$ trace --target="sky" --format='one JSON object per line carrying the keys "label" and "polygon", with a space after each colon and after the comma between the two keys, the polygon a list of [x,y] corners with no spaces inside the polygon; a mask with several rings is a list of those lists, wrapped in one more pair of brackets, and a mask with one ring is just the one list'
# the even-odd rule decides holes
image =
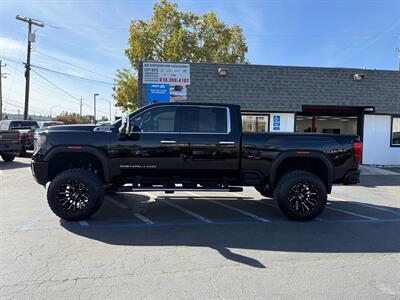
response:
{"label": "sky", "polygon": [[[34,1],[0,0],[0,58],[8,65],[1,70],[8,75],[3,80],[3,111],[10,113],[23,112],[25,81],[22,62],[26,62],[27,24],[14,19],[17,14],[43,21],[46,25],[42,28],[36,27],[36,40],[33,46],[31,64],[36,66],[31,73],[30,113],[48,115],[51,109],[54,116],[62,111],[79,112],[80,98],[83,97],[83,114],[93,115],[93,94],[97,92],[97,116],[109,116],[109,102],[112,102],[112,115],[121,113],[114,106],[112,95],[112,85],[116,70],[130,67],[124,52],[128,45],[128,27],[133,19],[149,20],[155,1],[147,0],[95,0],[70,1],[58,0],[50,1],[38,0]],[[180,10],[189,11],[200,14],[211,11],[216,12],[220,19],[229,25],[237,24],[242,27],[248,46],[247,58],[251,64],[297,66],[342,67],[393,70],[398,69],[398,56],[394,50],[400,46],[400,0],[213,0],[181,0],[176,2]],[[58,73],[53,71],[63,72],[91,80],[82,79]]]}

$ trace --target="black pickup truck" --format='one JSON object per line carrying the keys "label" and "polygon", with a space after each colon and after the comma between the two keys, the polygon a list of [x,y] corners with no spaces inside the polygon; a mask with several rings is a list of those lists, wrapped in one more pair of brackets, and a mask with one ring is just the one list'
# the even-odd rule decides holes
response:
{"label": "black pickup truck", "polygon": [[32,172],[38,183],[44,185],[50,181],[47,193],[48,202],[55,215],[68,220],[79,220],[88,218],[98,210],[102,203],[105,192],[117,189],[135,191],[159,190],[168,193],[180,190],[241,191],[241,186],[253,186],[265,197],[274,197],[282,211],[290,218],[296,220],[309,220],[318,216],[324,208],[333,183],[354,184],[360,182],[358,166],[361,162],[362,146],[358,136],[348,135],[280,133],[242,133],[240,106],[235,105],[184,103],[166,103],[149,105],[110,125],[81,125],[57,126],[37,131],[35,135],[35,149],[32,161]]}

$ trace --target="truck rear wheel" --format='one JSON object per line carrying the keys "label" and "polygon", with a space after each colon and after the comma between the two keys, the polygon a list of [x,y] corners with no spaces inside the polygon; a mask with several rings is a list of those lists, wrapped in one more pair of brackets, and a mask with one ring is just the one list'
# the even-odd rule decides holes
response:
{"label": "truck rear wheel", "polygon": [[3,160],[3,161],[8,162],[10,162],[14,160],[15,156],[14,154],[7,154],[5,153],[1,155],[1,156]]}
{"label": "truck rear wheel", "polygon": [[95,174],[86,169],[76,168],[66,170],[57,175],[51,182],[48,189],[47,194],[48,203],[52,211],[58,216],[63,219],[73,221],[89,219],[93,214],[95,214],[102,204],[104,196],[104,188],[103,184]]}
{"label": "truck rear wheel", "polygon": [[300,221],[307,221],[316,218],[321,213],[325,206],[327,201],[327,193],[325,185],[319,177],[311,173],[304,171],[293,171],[284,175],[279,181],[274,191],[274,198],[277,202],[282,212],[290,219]]}

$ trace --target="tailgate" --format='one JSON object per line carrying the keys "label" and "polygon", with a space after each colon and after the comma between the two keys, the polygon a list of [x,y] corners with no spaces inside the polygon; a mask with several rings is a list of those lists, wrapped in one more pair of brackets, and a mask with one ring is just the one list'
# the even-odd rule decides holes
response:
{"label": "tailgate", "polygon": [[12,143],[13,142],[18,142],[19,140],[18,135],[20,134],[16,131],[0,131],[0,144]]}

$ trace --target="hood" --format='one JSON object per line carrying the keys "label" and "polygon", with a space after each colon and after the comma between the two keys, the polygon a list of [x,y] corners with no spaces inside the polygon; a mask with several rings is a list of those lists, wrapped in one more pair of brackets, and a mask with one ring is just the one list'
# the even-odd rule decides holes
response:
{"label": "hood", "polygon": [[98,127],[97,125],[89,124],[76,124],[72,125],[58,125],[49,127],[45,127],[40,130],[42,131],[46,131],[50,132],[59,131],[93,131],[94,128]]}

